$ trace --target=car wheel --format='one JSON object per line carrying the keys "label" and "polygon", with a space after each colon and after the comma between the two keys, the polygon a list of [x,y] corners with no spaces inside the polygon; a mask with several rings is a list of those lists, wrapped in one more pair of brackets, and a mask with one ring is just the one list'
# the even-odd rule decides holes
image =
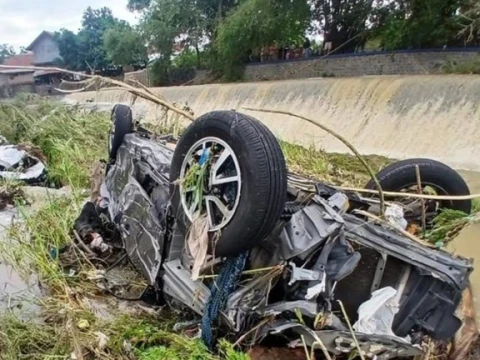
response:
{"label": "car wheel", "polygon": [[280,218],[285,205],[287,193],[287,178],[285,161],[279,143],[267,127],[252,117],[232,111],[215,111],[203,115],[189,126],[176,147],[171,166],[171,186],[172,208],[180,230],[186,235],[195,215],[202,214],[207,218],[209,230],[210,249],[217,256],[233,256],[252,248],[267,236]]}
{"label": "car wheel", "polygon": [[[408,159],[402,161],[396,162],[382,169],[377,175],[377,177],[383,190],[387,191],[402,192],[418,192],[417,183],[416,167],[419,166],[421,182],[422,193],[437,195],[448,195],[452,196],[469,195],[470,193],[468,186],[461,176],[454,170],[448,166],[438,161],[427,159]],[[458,200],[454,201],[450,200],[443,201],[427,200],[425,205],[427,209],[427,213],[435,214],[440,208],[445,208],[457,210],[470,214],[472,207],[472,200]],[[411,209],[413,203],[419,203],[419,200],[402,198],[402,202],[408,201]],[[376,189],[375,184],[371,179],[365,187],[369,189]]]}
{"label": "car wheel", "polygon": [[133,133],[133,122],[132,111],[130,107],[122,104],[116,104],[112,110],[111,117],[111,129],[109,135],[109,157],[110,161],[115,161],[117,154],[118,150],[120,147],[126,134]]}

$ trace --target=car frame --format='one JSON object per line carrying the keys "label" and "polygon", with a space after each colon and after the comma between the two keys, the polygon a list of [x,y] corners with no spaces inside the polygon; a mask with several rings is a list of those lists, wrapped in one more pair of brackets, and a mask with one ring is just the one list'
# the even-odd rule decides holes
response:
{"label": "car frame", "polygon": [[[301,336],[308,346],[317,346],[321,341],[332,355],[352,353],[358,344],[365,356],[380,359],[420,355],[419,346],[425,334],[436,339],[450,339],[461,326],[461,321],[454,315],[473,268],[471,260],[458,257],[440,249],[433,249],[413,240],[391,227],[371,222],[352,210],[352,204],[367,206],[372,202],[353,193],[339,191],[325,184],[292,174],[288,174],[288,203],[269,234],[248,252],[245,268],[260,272],[242,276],[242,287],[234,286],[227,298],[218,319],[218,326],[236,340],[242,338],[245,345],[257,344],[271,337],[286,345],[302,347]],[[186,235],[180,228],[171,203],[171,169],[176,150],[169,144],[170,136],[158,137],[142,128],[133,131],[133,126],[127,126],[113,158],[101,187],[101,199],[96,208],[106,213],[119,232],[128,258],[154,289],[163,295],[167,302],[177,309],[187,309],[198,316],[204,318],[225,259],[212,256],[208,266],[203,266],[200,279],[192,279],[192,258],[188,251]],[[387,287],[395,289],[398,311],[390,321],[392,334],[368,334],[348,331],[345,314],[352,322],[356,320],[358,307],[369,300],[372,293]],[[342,315],[340,303],[336,300],[341,300],[346,313]],[[324,321],[318,325],[319,313]],[[257,328],[253,334],[246,330]]]}

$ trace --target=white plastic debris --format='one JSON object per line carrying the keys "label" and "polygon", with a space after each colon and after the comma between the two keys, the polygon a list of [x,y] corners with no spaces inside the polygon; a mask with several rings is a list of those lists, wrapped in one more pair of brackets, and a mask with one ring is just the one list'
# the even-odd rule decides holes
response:
{"label": "white plastic debris", "polygon": [[326,273],[323,273],[322,281],[319,283],[307,289],[307,295],[306,293],[305,299],[310,300],[315,298],[320,294],[325,292],[326,288]]}
{"label": "white plastic debris", "polygon": [[198,210],[194,215],[194,217],[187,240],[187,243],[190,253],[194,260],[192,271],[192,280],[194,281],[198,280],[200,273],[201,267],[205,262],[207,258],[208,246],[209,240],[208,233],[209,227],[208,218],[205,216],[199,216]]}
{"label": "white plastic debris", "polygon": [[110,338],[103,333],[98,331],[94,333],[96,334],[97,340],[97,345],[99,350],[104,350],[107,346],[110,339],[108,339]]}
{"label": "white plastic debris", "polygon": [[[31,183],[40,182],[42,176],[45,172],[45,165],[40,160],[30,156],[25,151],[14,145],[4,145],[0,147],[0,178],[30,182]],[[31,167],[23,168],[27,165]],[[33,165],[29,163],[34,163]]]}
{"label": "white plastic debris", "polygon": [[394,226],[398,228],[400,228],[404,230],[407,228],[408,224],[404,216],[403,208],[400,206],[396,204],[391,204],[386,208],[385,212],[385,216],[389,223]]}
{"label": "white plastic debris", "polygon": [[92,233],[92,240],[90,244],[90,247],[93,249],[99,249],[102,253],[107,251],[110,248],[108,244],[106,244],[100,234],[96,233]]}
{"label": "white plastic debris", "polygon": [[[395,335],[392,330],[392,326],[395,314],[399,311],[399,305],[396,299],[397,290],[391,287],[386,287],[373,292],[371,298],[360,306],[358,310],[359,319],[353,326],[354,330],[361,333],[367,334],[384,335],[393,336],[401,339]],[[407,339],[402,339],[403,340],[407,341]]]}

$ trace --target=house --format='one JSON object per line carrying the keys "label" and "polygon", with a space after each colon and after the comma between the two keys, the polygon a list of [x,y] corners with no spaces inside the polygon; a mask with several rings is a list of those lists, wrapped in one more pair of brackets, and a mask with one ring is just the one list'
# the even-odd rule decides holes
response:
{"label": "house", "polygon": [[43,31],[26,49],[33,52],[34,56],[34,66],[50,66],[54,64],[56,60],[61,58],[59,48],[57,44],[54,40],[54,33],[46,31]]}
{"label": "house", "polygon": [[[56,66],[60,58],[61,60],[60,51],[58,45],[54,39],[54,33],[46,31],[42,31],[26,49],[33,52],[34,58],[34,65],[40,67],[49,67]],[[38,70],[33,73],[33,76],[37,85],[59,85],[62,73],[55,70],[49,70]]]}
{"label": "house", "polygon": [[[18,68],[10,68],[8,69],[0,69],[0,87],[15,85],[32,85],[35,83],[33,73],[34,75],[34,70],[30,69]],[[32,66],[34,59],[34,55],[30,53],[26,54],[15,55],[5,59],[3,65],[12,66]]]}

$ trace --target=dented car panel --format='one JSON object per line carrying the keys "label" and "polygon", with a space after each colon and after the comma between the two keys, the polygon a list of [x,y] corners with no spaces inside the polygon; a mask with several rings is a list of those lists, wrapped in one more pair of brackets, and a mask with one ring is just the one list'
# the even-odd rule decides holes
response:
{"label": "dented car panel", "polygon": [[158,206],[159,196],[151,197],[159,193],[156,189],[160,187],[168,189],[168,181],[170,165],[173,152],[160,144],[135,134],[130,134],[125,137],[123,144],[120,148],[115,163],[111,165],[101,188],[102,201],[101,206],[108,209],[110,217],[120,231],[125,250],[131,261],[151,285],[155,285],[162,263],[164,228],[161,224],[165,214],[165,209],[160,206],[168,203],[168,191],[162,202]]}

